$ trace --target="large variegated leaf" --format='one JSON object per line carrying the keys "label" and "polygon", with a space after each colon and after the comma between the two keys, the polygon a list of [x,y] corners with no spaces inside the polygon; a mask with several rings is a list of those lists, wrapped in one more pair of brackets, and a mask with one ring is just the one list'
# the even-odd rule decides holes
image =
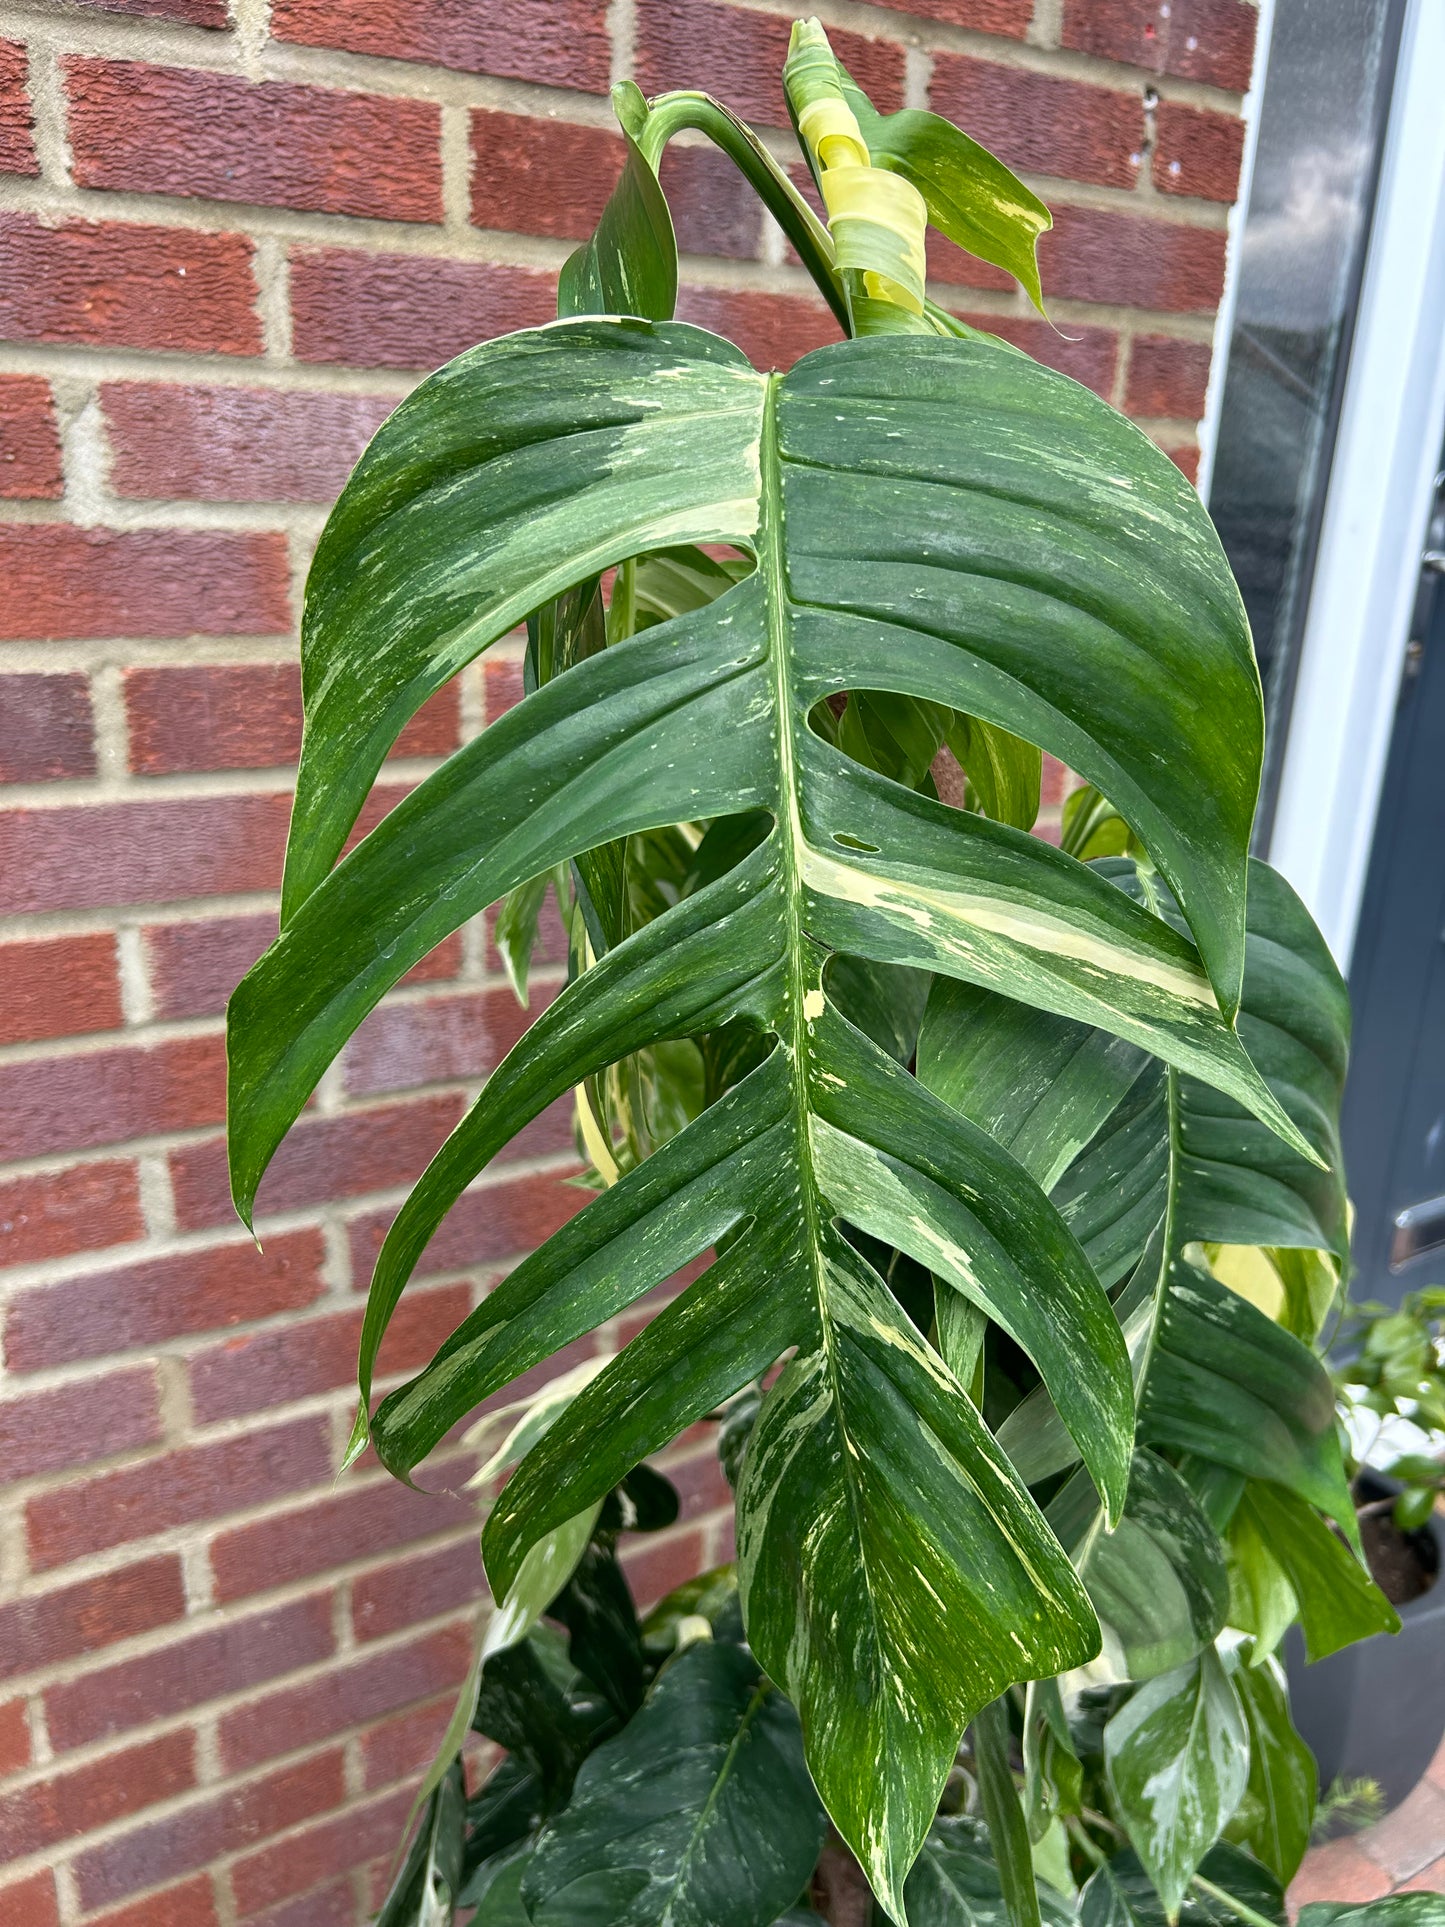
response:
{"label": "large variegated leaf", "polygon": [[[307,725],[282,936],[235,995],[230,1024],[232,1182],[244,1216],[272,1151],[347,1038],[387,988],[464,919],[552,866],[650,828],[762,812],[772,828],[705,886],[613,944],[542,1014],[434,1161],[387,1235],[368,1301],[360,1366],[363,1401],[386,1324],[424,1246],[461,1190],[554,1098],[636,1051],[739,1021],[767,1040],[765,1060],[515,1270],[370,1428],[382,1460],[407,1474],[458,1417],[711,1247],[722,1254],[581,1396],[518,1470],[489,1520],[484,1551],[500,1592],[540,1537],[594,1502],[644,1456],[792,1350],[758,1422],[740,1489],[741,1578],[754,1650],[799,1706],[814,1779],[882,1898],[895,1909],[967,1720],[1010,1683],[1079,1665],[1097,1646],[1097,1624],[1072,1567],[962,1389],[845,1231],[896,1245],[1030,1355],[1112,1515],[1125,1500],[1134,1420],[1124,1339],[1078,1243],[1018,1159],[923,1088],[846,1017],[830,986],[833,953],[939,972],[1116,1037],[1224,1090],[1302,1153],[1309,1149],[1231,1028],[1244,952],[1240,880],[1260,758],[1259,689],[1237,596],[1206,517],[1171,463],[1087,391],[996,345],[938,338],[846,342],[767,379],[716,338],[680,325],[575,320],[478,348],[423,385],[382,430],[339,503],[312,567],[304,649]],[[1005,824],[958,812],[861,767],[808,725],[818,703],[850,688],[891,692],[983,720],[1065,757],[1123,801],[1183,909],[1190,936],[1086,866]],[[745,547],[754,571],[715,599],[575,661],[460,751],[330,871],[384,751],[424,696],[528,611],[642,550],[713,540]]]}

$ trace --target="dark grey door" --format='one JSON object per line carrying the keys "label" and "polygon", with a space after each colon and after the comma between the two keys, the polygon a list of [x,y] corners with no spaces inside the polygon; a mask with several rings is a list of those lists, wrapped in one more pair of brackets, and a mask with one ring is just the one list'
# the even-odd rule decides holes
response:
{"label": "dark grey door", "polygon": [[1398,1301],[1405,1291],[1425,1283],[1445,1282],[1445,572],[1445,483],[1440,478],[1351,970],[1356,1023],[1344,1118],[1346,1156],[1356,1210],[1354,1295]]}

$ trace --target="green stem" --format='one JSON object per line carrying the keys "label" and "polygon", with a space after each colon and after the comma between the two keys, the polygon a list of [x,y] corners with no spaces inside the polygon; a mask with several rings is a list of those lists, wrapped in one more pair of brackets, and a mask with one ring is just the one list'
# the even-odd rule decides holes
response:
{"label": "green stem", "polygon": [[1191,1884],[1201,1892],[1221,1904],[1249,1927],[1278,1927],[1275,1923],[1217,1885],[1196,1873],[1192,1878]]}
{"label": "green stem", "polygon": [[786,173],[755,135],[715,100],[702,92],[665,93],[650,104],[649,116],[638,134],[638,146],[656,173],[663,149],[674,134],[687,129],[703,132],[734,162],[764,203],[816,283],[845,332],[851,333],[848,310],[835,261],[831,236]]}
{"label": "green stem", "polygon": [[1069,1836],[1096,1868],[1106,1864],[1107,1856],[1092,1838],[1081,1820],[1073,1817],[1067,1817],[1064,1825]]}

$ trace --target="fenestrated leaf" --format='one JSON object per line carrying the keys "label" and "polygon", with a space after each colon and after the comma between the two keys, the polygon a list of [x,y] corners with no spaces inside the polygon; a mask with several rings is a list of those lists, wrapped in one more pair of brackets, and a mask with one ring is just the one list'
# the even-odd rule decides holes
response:
{"label": "fenestrated leaf", "polygon": [[[1238,1927],[1239,1914],[1196,1882],[1200,1878],[1241,1902],[1254,1913],[1283,1927],[1286,1919],[1282,1889],[1269,1871],[1238,1848],[1220,1843],[1206,1855],[1180,1909],[1178,1927]],[[1167,1927],[1168,1917],[1162,1901],[1135,1854],[1126,1850],[1107,1861],[1087,1882],[1080,1897],[1079,1927]]]}
{"label": "fenestrated leaf", "polygon": [[1176,1916],[1196,1870],[1244,1795],[1248,1776],[1248,1733],[1233,1683],[1212,1646],[1187,1665],[1145,1683],[1111,1719],[1104,1733],[1106,1771],[1116,1808],[1171,1920]]}
{"label": "fenestrated leaf", "polygon": [[1284,1676],[1276,1661],[1267,1658],[1260,1666],[1237,1668],[1234,1682],[1249,1733],[1249,1777],[1245,1802],[1235,1817],[1236,1834],[1286,1887],[1294,1877],[1309,1843],[1318,1789],[1318,1773],[1313,1755],[1292,1724]]}
{"label": "fenestrated leaf", "polygon": [[1180,1475],[1154,1453],[1140,1449],[1134,1456],[1127,1503],[1118,1528],[1109,1533],[1091,1481],[1081,1471],[1049,1507],[1047,1517],[1074,1560],[1101,1622],[1104,1658],[1118,1679],[1140,1681],[1182,1666],[1213,1641],[1224,1623],[1230,1595],[1223,1546]]}
{"label": "fenestrated leaf", "polygon": [[[766,811],[772,827],[715,880],[614,944],[561,995],[494,1075],[391,1229],[367,1306],[361,1388],[399,1293],[442,1214],[511,1136],[564,1090],[637,1050],[736,1020],[772,1041],[766,1059],[513,1272],[373,1426],[385,1462],[408,1472],[455,1418],[712,1247],[723,1255],[593,1382],[516,1472],[488,1523],[487,1569],[504,1590],[536,1538],[600,1498],[640,1460],[795,1348],[749,1444],[740,1511],[742,1581],[754,1649],[800,1705],[814,1778],[882,1897],[895,1903],[968,1718],[1012,1682],[1083,1662],[1098,1634],[1078,1579],[959,1386],[835,1225],[885,1208],[856,1175],[886,1169],[910,1201],[910,1248],[956,1249],[960,1288],[1018,1333],[1116,1500],[1128,1465],[1128,1388],[1116,1332],[1066,1230],[1008,1157],[969,1133],[911,1141],[932,1100],[891,1098],[896,1065],[833,1007],[825,975],[830,950],[951,975],[1117,1035],[1219,1085],[1303,1146],[1229,1027],[1242,955],[1240,879],[1259,762],[1259,690],[1237,597],[1199,502],[1167,459],[1088,393],[998,346],[937,337],[844,343],[765,380],[724,345],[678,324],[570,322],[476,350],[417,393],[365,460],[322,541],[308,603],[308,730],[286,930],[232,1006],[233,1173],[244,1210],[269,1154],[341,1043],[388,986],[467,915],[555,863],[648,829]],[[962,711],[1050,749],[1117,795],[1184,906],[1196,943],[1087,868],[1010,826],[951,809],[859,767],[808,727],[819,702],[862,687]],[[502,715],[325,876],[384,748],[422,697],[523,613],[639,550],[705,540],[747,544],[755,571],[711,602],[580,660]],[[939,1648],[939,1603],[966,1635]],[[1016,1225],[983,1195],[1005,1179]]]}
{"label": "fenestrated leaf", "polygon": [[664,1670],[643,1708],[618,1736],[597,1749],[580,1771],[569,1806],[544,1830],[522,1884],[535,1927],[767,1927],[807,1883],[822,1842],[826,1820],[803,1760],[796,1713],[743,1648],[704,1640],[693,1644]]}
{"label": "fenestrated leaf", "polygon": [[1308,1658],[1311,1663],[1373,1633],[1399,1631],[1400,1617],[1352,1550],[1301,1499],[1277,1486],[1251,1480],[1240,1502],[1239,1516],[1251,1524],[1283,1571],[1298,1603]]}

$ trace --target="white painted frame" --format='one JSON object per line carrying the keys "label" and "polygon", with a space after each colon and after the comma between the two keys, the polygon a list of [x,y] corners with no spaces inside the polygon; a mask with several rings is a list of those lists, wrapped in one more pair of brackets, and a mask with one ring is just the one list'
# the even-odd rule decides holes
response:
{"label": "white painted frame", "polygon": [[1410,0],[1402,28],[1397,75],[1386,131],[1378,192],[1302,644],[1269,854],[1309,905],[1342,969],[1348,969],[1370,857],[1430,503],[1445,427],[1445,0]]}

